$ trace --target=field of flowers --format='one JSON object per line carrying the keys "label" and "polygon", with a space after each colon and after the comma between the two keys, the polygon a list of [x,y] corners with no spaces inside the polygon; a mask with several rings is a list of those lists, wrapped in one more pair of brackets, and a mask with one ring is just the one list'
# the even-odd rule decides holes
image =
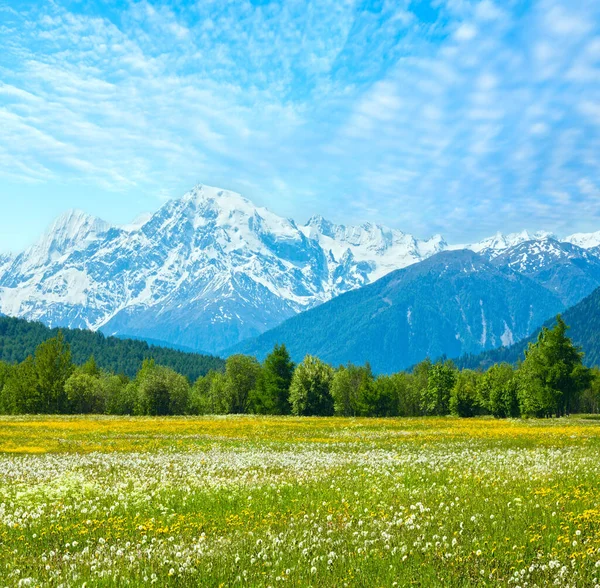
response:
{"label": "field of flowers", "polygon": [[596,586],[600,580],[600,420],[578,418],[542,421],[502,421],[490,419],[341,419],[250,417],[217,418],[3,417],[0,422],[0,586],[365,586]]}

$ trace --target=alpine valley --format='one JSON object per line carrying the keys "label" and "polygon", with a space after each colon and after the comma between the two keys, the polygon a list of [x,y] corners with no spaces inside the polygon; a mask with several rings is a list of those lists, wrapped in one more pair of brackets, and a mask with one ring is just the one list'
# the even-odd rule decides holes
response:
{"label": "alpine valley", "polygon": [[89,329],[121,337],[138,338],[174,347],[213,353],[225,353],[240,350],[264,356],[276,341],[287,343],[296,359],[310,352],[337,363],[371,361],[379,372],[403,368],[426,356],[474,354],[523,339],[554,314],[578,302],[600,286],[600,234],[579,234],[560,240],[548,233],[500,235],[466,246],[448,245],[440,235],[422,241],[400,231],[369,223],[358,226],[336,225],[316,215],[303,226],[256,206],[239,194],[199,184],[184,196],[126,226],[114,226],[76,210],[61,216],[38,242],[20,254],[0,254],[0,314],[39,321],[49,326]]}

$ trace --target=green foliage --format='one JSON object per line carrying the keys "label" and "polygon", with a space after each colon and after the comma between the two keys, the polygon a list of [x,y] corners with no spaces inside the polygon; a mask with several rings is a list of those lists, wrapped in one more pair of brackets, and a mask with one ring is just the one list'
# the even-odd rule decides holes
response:
{"label": "green foliage", "polygon": [[367,364],[363,371],[359,389],[359,414],[362,416],[370,416],[383,417],[396,416],[398,413],[399,396],[398,383],[398,373],[388,378],[391,385],[387,386],[378,382],[373,375],[369,364]]}
{"label": "green foliage", "polygon": [[521,413],[526,416],[548,417],[553,415],[560,416],[568,414],[578,405],[580,394],[590,385],[591,375],[588,369],[584,367],[582,361],[583,355],[566,335],[567,326],[559,314],[554,329],[543,328],[536,343],[530,345],[524,362],[519,369],[519,397]]}
{"label": "green foliage", "polygon": [[349,363],[346,367],[342,366],[336,371],[332,379],[330,392],[334,402],[334,410],[336,415],[343,416],[356,416],[362,412],[362,400],[361,396],[363,384],[366,375],[365,369]]}
{"label": "green foliage", "polygon": [[[397,404],[396,412],[388,416],[419,416],[421,413],[420,398],[421,400],[421,390],[420,386],[427,386],[427,374],[419,373],[417,368],[412,374],[402,372],[389,376],[395,393],[395,400]],[[425,375],[425,381],[420,379]],[[426,362],[430,365],[429,361]]]}
{"label": "green foliage", "polygon": [[427,378],[427,385],[422,389],[421,398],[421,407],[424,413],[430,415],[444,415],[449,413],[449,408],[450,394],[455,383],[456,377],[456,368],[451,361],[433,363],[428,371]]}
{"label": "green foliage", "polygon": [[479,405],[486,411],[498,418],[514,417],[518,417],[520,413],[518,398],[518,387],[516,375],[512,365],[505,363],[492,366],[482,377],[478,386],[478,395]]}
{"label": "green foliage", "polygon": [[130,415],[134,414],[136,403],[136,388],[125,375],[106,375],[102,380],[105,394],[107,414],[120,415]]}
{"label": "green foliage", "polygon": [[101,370],[97,364],[93,355],[91,355],[87,362],[86,362],[80,367],[78,371],[93,377],[97,378],[101,376]]}
{"label": "green foliage", "polygon": [[[223,359],[211,356],[185,352],[173,349],[151,345],[139,340],[106,337],[102,333],[76,329],[61,329],[65,342],[70,345],[73,363],[81,366],[93,356],[98,368],[114,373],[135,377],[145,359],[154,359],[157,364],[172,368],[192,381],[212,370],[223,371],[225,364]],[[36,348],[45,341],[59,336],[59,329],[51,329],[39,323],[8,317],[0,317],[0,360],[13,364],[22,362],[30,355],[34,355]]]}
{"label": "green foliage", "polygon": [[300,416],[330,416],[334,414],[334,403],[330,391],[334,373],[332,367],[313,356],[307,355],[295,370],[290,389],[290,401],[292,408],[292,414]]}
{"label": "green foliage", "polygon": [[65,383],[65,392],[68,400],[69,412],[76,414],[105,413],[106,405],[105,390],[101,378],[82,370],[76,370],[68,379]]}
{"label": "green foliage", "polygon": [[228,411],[227,399],[225,393],[225,375],[220,372],[211,371],[206,376],[198,378],[191,390],[190,395],[189,409],[191,414],[204,415],[209,415],[226,414]]}
{"label": "green foliage", "polygon": [[456,373],[454,385],[450,393],[449,406],[450,413],[456,416],[467,417],[472,417],[481,413],[480,406],[478,399],[478,383],[481,376],[479,373],[469,370]]}
{"label": "green foliage", "polygon": [[586,390],[583,392],[579,409],[583,413],[600,413],[600,370],[597,366],[590,370],[590,382]]}
{"label": "green foliage", "polygon": [[186,378],[168,367],[158,366],[151,360],[146,360],[136,378],[133,384],[137,390],[137,398],[136,413],[141,415],[162,416],[187,413],[190,388],[189,383]]}
{"label": "green foliage", "polygon": [[43,412],[44,406],[43,399],[38,384],[38,379],[33,358],[30,356],[18,365],[11,368],[6,377],[2,393],[2,411],[8,414],[34,414]]}
{"label": "green foliage", "polygon": [[375,377],[369,365],[358,366],[351,363],[336,370],[316,357],[308,355],[296,369],[284,345],[277,345],[262,365],[253,357],[235,354],[227,359],[225,372],[213,370],[197,378],[192,388],[185,376],[150,359],[144,360],[134,380],[103,370],[92,355],[78,367],[72,364],[70,347],[61,333],[39,345],[34,354],[15,366],[0,360],[0,414],[54,413],[134,415],[219,414],[244,413],[308,415],[372,416],[381,417],[455,414],[464,418],[487,413],[499,418],[526,416],[562,416],[576,410],[600,412],[600,370],[584,368],[581,353],[566,335],[567,326],[559,315],[553,329],[543,329],[536,343],[530,345],[525,361],[516,369],[506,363],[494,365],[484,373],[468,370],[459,371],[451,361],[439,361],[434,364],[428,359],[416,365],[411,373],[403,372]]}
{"label": "green foliage", "polygon": [[34,361],[37,383],[41,399],[41,412],[52,414],[64,413],[68,411],[68,401],[65,390],[65,384],[73,371],[73,366],[71,362],[71,354],[69,345],[65,342],[63,334],[59,332],[56,338],[50,339],[39,345],[35,352]]}
{"label": "green foliage", "polygon": [[226,399],[227,412],[234,414],[248,413],[249,401],[254,394],[261,371],[261,365],[256,358],[238,354],[230,356],[226,361],[224,391]]}
{"label": "green foliage", "polygon": [[263,363],[261,373],[250,399],[250,404],[253,412],[259,414],[287,415],[291,413],[291,406],[289,400],[289,391],[295,367],[291,359],[286,345],[275,345],[272,352],[268,355]]}

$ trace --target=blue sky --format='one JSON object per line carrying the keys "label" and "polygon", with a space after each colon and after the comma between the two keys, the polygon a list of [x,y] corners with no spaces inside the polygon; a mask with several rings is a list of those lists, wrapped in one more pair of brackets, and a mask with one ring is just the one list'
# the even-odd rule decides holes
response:
{"label": "blue sky", "polygon": [[0,250],[18,250],[31,242],[62,210],[77,207],[115,223],[127,223],[142,211],[154,211],[168,198],[180,196],[197,181],[236,190],[277,213],[303,221],[316,212],[338,222],[378,221],[424,238],[439,231],[451,242],[472,241],[500,230],[545,229],[562,234],[600,229],[600,3],[595,0],[468,1],[464,0],[329,1],[205,0],[198,2],[145,0],[137,2],[0,0]]}

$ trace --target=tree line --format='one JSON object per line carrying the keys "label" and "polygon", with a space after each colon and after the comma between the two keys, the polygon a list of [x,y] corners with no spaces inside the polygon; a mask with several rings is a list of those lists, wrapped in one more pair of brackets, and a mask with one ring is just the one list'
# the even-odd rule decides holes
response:
{"label": "tree line", "polygon": [[82,366],[74,365],[69,344],[61,332],[38,346],[34,354],[18,364],[0,363],[0,411],[5,414],[71,414],[100,413],[120,415],[156,415],[258,414],[312,416],[372,416],[383,417],[451,414],[464,417],[488,414],[499,418],[561,416],[576,412],[596,413],[600,411],[600,370],[584,367],[582,353],[567,336],[567,326],[559,315],[554,328],[543,328],[536,342],[529,345],[523,360],[516,366],[505,363],[495,365],[484,371],[459,369],[450,361],[423,361],[407,372],[375,376],[369,365],[359,366],[350,364],[336,368],[309,354],[298,366],[293,363],[285,345],[277,345],[262,363],[250,356],[234,355],[226,359],[224,371],[212,370],[192,381],[172,368],[160,365],[154,359],[146,359],[135,376],[118,375],[99,367],[93,356]]}
{"label": "tree line", "polygon": [[85,363],[92,354],[98,366],[106,370],[134,378],[146,359],[153,359],[161,365],[168,366],[193,381],[212,370],[223,371],[225,361],[218,357],[155,345],[150,345],[145,341],[106,336],[99,332],[77,329],[51,329],[41,323],[10,317],[0,316],[0,361],[11,363],[19,363],[35,353],[36,348],[46,340],[57,337],[60,330],[66,342],[70,344],[73,363],[80,365]]}

